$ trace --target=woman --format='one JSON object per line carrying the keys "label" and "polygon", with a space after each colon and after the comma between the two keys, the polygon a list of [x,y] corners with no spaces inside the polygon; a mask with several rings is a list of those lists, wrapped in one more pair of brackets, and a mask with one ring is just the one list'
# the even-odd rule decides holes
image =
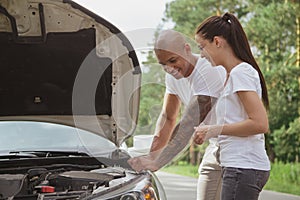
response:
{"label": "woman", "polygon": [[227,78],[224,85],[224,89],[216,104],[215,112],[217,120],[216,125],[201,125],[195,129],[194,141],[200,144],[205,140],[211,136],[218,135],[218,140],[220,147],[220,160],[223,171],[221,200],[253,200],[258,199],[259,194],[269,178],[270,163],[265,150],[264,133],[268,131],[268,119],[265,107],[268,108],[268,98],[266,85],[262,74],[251,52],[246,35],[241,25],[235,16],[226,12],[223,16],[214,16],[210,17],[200,24],[196,31],[195,39],[198,44],[201,51],[201,56],[209,60],[213,66],[221,65],[227,70]]}

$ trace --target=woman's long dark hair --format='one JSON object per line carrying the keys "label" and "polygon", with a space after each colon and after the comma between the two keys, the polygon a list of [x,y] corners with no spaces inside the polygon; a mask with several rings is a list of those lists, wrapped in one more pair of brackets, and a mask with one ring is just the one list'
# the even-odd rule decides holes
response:
{"label": "woman's long dark hair", "polygon": [[256,69],[259,74],[262,90],[262,97],[264,104],[267,109],[269,108],[269,104],[268,95],[266,84],[262,73],[256,61],[255,60],[250,48],[247,37],[239,21],[234,15],[229,13],[225,13],[224,15],[220,16],[212,16],[203,21],[196,29],[196,34],[200,34],[203,38],[208,40],[212,42],[215,36],[222,36],[229,44],[237,57],[245,62],[249,63],[251,65]]}

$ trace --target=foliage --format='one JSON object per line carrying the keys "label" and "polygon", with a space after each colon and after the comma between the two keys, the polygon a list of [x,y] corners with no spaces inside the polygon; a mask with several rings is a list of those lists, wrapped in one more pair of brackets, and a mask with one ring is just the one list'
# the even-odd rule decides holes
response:
{"label": "foliage", "polygon": [[[264,188],[264,190],[268,190],[280,192],[297,195],[300,195],[300,163],[291,163],[285,164],[280,162],[276,162],[271,164],[271,170],[270,177],[267,183]],[[178,165],[170,165],[163,168],[162,171],[163,171],[176,174],[188,176],[196,178],[198,177],[198,166],[191,165],[186,162],[181,161]]]}
{"label": "foliage", "polygon": [[276,159],[285,162],[299,162],[300,160],[300,118],[295,119],[291,124],[290,122],[289,128],[286,128],[286,126],[282,126],[281,128],[274,131],[273,136],[274,149],[276,153]]}
{"label": "foliage", "polygon": [[280,162],[276,162],[271,165],[271,170],[270,177],[264,189],[269,190],[286,193],[297,195],[300,195],[300,189],[299,191],[300,185],[300,163],[287,163],[285,164]]}
{"label": "foliage", "polygon": [[272,131],[279,128],[283,125],[287,127],[289,126],[289,123],[299,116],[298,110],[300,97],[299,90],[299,85],[298,78],[300,75],[300,71],[297,67],[293,66],[285,65],[280,65],[275,67],[267,73],[265,77],[267,80],[269,91],[270,108],[269,119],[271,130]]}
{"label": "foliage", "polygon": [[176,23],[174,29],[194,39],[194,32],[199,23],[208,17],[212,15],[219,15],[227,11],[234,12],[240,17],[245,15],[244,11],[247,6],[247,3],[242,3],[245,1],[235,0],[222,0],[224,1],[216,0],[175,0],[166,5],[166,18],[171,20]]}
{"label": "foliage", "polygon": [[[266,144],[269,156],[273,162],[277,156],[277,160],[286,161],[285,157],[288,155],[281,155],[276,152],[281,148],[280,143],[275,139],[278,139],[278,133],[280,128],[283,127],[289,128],[290,123],[299,116],[299,110],[298,112],[300,96],[299,89],[300,88],[298,78],[300,75],[300,71],[298,67],[287,65],[282,64],[278,64],[275,68],[275,66],[265,74],[265,77],[269,91],[269,102],[270,100],[269,118],[270,134],[266,134]],[[294,143],[287,138],[283,137],[281,142],[285,142],[291,150],[293,148]],[[294,162],[297,160],[289,160]],[[289,151],[284,151],[287,153]]]}
{"label": "foliage", "polygon": [[197,178],[198,176],[198,170],[199,166],[197,165],[191,165],[187,162],[185,161],[181,161],[174,165],[168,165],[161,170],[169,173],[181,175],[191,177]]}
{"label": "foliage", "polygon": [[151,51],[148,56],[148,61],[144,63],[143,69],[142,80],[141,90],[140,105],[140,110],[138,122],[138,126],[135,134],[153,134],[155,129],[156,121],[159,115],[163,101],[163,99],[165,88],[164,79],[165,73],[162,69],[157,63],[154,59],[153,52]]}
{"label": "foliage", "polygon": [[256,54],[257,58],[263,69],[268,70],[280,63],[281,64],[286,64],[289,59],[296,56],[295,50],[296,48],[296,23],[297,15],[299,7],[294,4],[290,3],[274,2],[270,1],[267,5],[264,4],[252,5],[251,9],[254,11],[249,16],[249,20],[246,25],[245,29],[251,44],[253,46],[257,49]]}

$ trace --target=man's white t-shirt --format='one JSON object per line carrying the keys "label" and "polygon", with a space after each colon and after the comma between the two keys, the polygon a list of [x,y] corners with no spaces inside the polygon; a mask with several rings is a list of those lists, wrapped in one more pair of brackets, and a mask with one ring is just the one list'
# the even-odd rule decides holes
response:
{"label": "man's white t-shirt", "polygon": [[166,89],[166,93],[168,94],[172,94],[177,95],[184,106],[187,106],[192,97],[192,92],[190,84],[186,78],[177,79],[170,74],[168,73],[166,73],[165,77]]}
{"label": "man's white t-shirt", "polygon": [[[248,116],[237,94],[238,91],[255,91],[259,96],[261,98],[262,93],[259,75],[257,71],[250,65],[244,62],[236,66],[231,70],[227,83],[218,100],[216,106],[216,110],[217,124],[229,124],[239,122],[248,119]],[[220,147],[220,161],[222,166],[229,167],[265,170],[270,170],[270,163],[265,148],[265,141],[264,134],[263,133],[245,137],[240,137],[224,135],[219,135],[218,140]]]}
{"label": "man's white t-shirt", "polygon": [[[166,94],[172,94],[177,95],[180,99],[184,106],[187,106],[193,95],[205,95],[214,97],[218,98],[220,94],[223,89],[226,76],[226,71],[222,66],[212,67],[210,63],[204,58],[199,58],[194,69],[190,76],[186,78],[176,79],[171,74],[166,73]],[[216,156],[218,149],[217,138],[210,138],[209,141],[209,146],[207,147],[200,166],[199,167],[199,173],[203,170],[217,170],[216,167],[219,164],[217,160]]]}

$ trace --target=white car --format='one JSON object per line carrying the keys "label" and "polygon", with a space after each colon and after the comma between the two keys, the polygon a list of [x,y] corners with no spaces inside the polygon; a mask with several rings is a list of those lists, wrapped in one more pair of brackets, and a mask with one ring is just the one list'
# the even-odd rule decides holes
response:
{"label": "white car", "polygon": [[69,0],[0,0],[0,155],[0,199],[12,200],[16,199],[29,200],[93,199],[130,200],[166,200],[164,191],[156,175],[148,171],[138,173],[131,169],[127,162],[130,157],[127,151],[120,147],[124,144],[125,140],[132,136],[136,127],[139,108],[139,103],[141,72],[136,54],[132,46],[124,34],[120,30],[104,19],[81,6]]}

